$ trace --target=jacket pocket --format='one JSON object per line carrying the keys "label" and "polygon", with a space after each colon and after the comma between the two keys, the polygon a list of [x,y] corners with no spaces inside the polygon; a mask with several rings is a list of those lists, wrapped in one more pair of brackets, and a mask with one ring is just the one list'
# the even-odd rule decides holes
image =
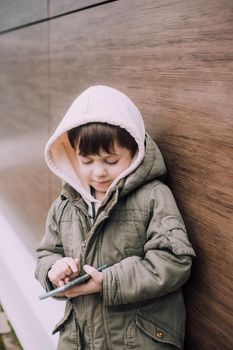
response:
{"label": "jacket pocket", "polygon": [[140,311],[138,311],[134,319],[129,326],[127,330],[126,336],[126,340],[127,348],[152,350],[153,349],[182,349],[182,343],[181,339],[175,331],[168,326],[163,324],[151,316],[144,313]]}
{"label": "jacket pocket", "polygon": [[82,349],[81,342],[80,330],[77,322],[75,316],[73,309],[70,307],[65,313],[65,315],[55,327],[52,333],[53,334],[60,332],[60,335],[57,350],[68,350],[66,349],[80,350]]}
{"label": "jacket pocket", "polygon": [[190,242],[189,241],[186,230],[185,225],[178,218],[178,217],[173,216],[170,216],[166,217],[161,220],[161,224],[165,233],[166,237],[169,241],[171,245],[173,253],[177,255],[186,255],[195,256],[195,253]]}

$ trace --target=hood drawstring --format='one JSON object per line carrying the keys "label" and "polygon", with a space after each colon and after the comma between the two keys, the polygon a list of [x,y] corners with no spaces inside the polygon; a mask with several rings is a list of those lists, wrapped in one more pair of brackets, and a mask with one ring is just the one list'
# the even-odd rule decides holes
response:
{"label": "hood drawstring", "polygon": [[[96,215],[96,211],[95,204],[94,202],[91,202],[92,212],[92,219],[94,220]],[[90,191],[92,196],[95,198],[96,198],[95,195],[95,189],[92,187],[90,187]]]}

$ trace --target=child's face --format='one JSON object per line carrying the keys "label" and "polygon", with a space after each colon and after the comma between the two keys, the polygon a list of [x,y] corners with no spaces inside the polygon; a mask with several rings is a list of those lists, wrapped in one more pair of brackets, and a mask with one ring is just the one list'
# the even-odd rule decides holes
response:
{"label": "child's face", "polygon": [[129,167],[132,160],[132,156],[129,149],[120,147],[115,143],[114,146],[114,154],[102,152],[101,151],[100,155],[96,154],[85,156],[79,155],[79,149],[77,148],[76,152],[77,156],[79,176],[83,184],[91,186],[95,189],[95,194],[97,199],[102,199],[109,187],[116,177]]}

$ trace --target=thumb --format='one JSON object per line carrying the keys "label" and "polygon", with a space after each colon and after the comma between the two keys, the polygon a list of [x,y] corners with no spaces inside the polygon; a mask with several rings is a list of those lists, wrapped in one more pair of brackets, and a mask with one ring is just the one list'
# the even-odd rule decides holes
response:
{"label": "thumb", "polygon": [[100,283],[101,281],[102,283],[103,277],[102,273],[98,271],[93,267],[89,265],[84,265],[83,267],[84,271],[92,277],[95,281]]}

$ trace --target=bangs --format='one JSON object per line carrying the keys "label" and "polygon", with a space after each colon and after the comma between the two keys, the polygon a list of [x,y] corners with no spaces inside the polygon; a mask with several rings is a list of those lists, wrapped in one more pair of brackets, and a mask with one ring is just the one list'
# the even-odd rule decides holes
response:
{"label": "bangs", "polygon": [[120,147],[125,147],[131,151],[133,157],[138,147],[136,142],[132,136],[124,129],[123,129],[118,126],[111,125],[106,123],[89,123],[72,129],[67,132],[69,140],[71,144],[74,149],[79,148],[79,154],[83,156],[94,155],[99,155],[103,152],[111,154],[115,154],[114,145],[115,141]]}
{"label": "bangs", "polygon": [[109,153],[114,155],[114,141],[117,135],[115,128],[107,124],[96,124],[93,123],[81,128],[78,137],[78,141],[76,147],[79,146],[79,154],[83,156],[93,155],[95,154],[100,155],[101,152]]}

